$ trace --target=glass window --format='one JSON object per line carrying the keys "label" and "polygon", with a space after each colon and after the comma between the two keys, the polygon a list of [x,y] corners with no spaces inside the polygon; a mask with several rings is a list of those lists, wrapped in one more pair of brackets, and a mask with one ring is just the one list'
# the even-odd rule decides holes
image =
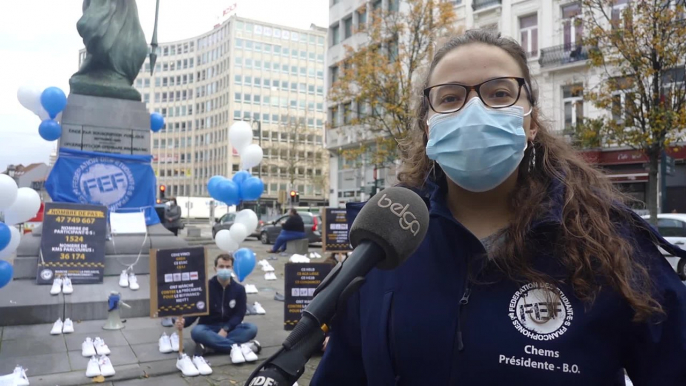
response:
{"label": "glass window", "polygon": [[235,110],[234,113],[234,119],[240,119],[241,117],[241,111],[237,110]]}
{"label": "glass window", "polygon": [[307,52],[305,51],[300,51],[300,59],[302,59],[306,60],[307,58]]}
{"label": "glass window", "polygon": [[242,76],[240,75],[235,75],[235,84],[241,84],[242,82]]}
{"label": "glass window", "polygon": [[248,68],[252,68],[253,64],[253,60],[249,58],[246,58],[245,61],[245,67]]}
{"label": "glass window", "polygon": [[563,86],[564,122],[565,128],[574,126],[582,122],[583,116],[583,86],[580,84]]}
{"label": "glass window", "polygon": [[252,50],[254,46],[253,41],[247,40],[245,43],[245,48],[248,50]]}
{"label": "glass window", "polygon": [[317,39],[317,45],[322,46],[324,45],[324,37],[320,36],[318,36]]}
{"label": "glass window", "polygon": [[538,56],[538,41],[537,18],[537,13],[532,15],[519,18],[520,24],[520,43],[522,47],[527,53],[528,57],[533,57]]}
{"label": "glass window", "polygon": [[239,93],[235,93],[235,96],[234,101],[239,102],[242,100],[241,95],[243,94]]}
{"label": "glass window", "polygon": [[[243,64],[243,59],[240,57],[235,57],[235,64],[237,67],[241,67]],[[251,59],[247,59],[246,62],[250,60]]]}
{"label": "glass window", "polygon": [[275,45],[273,47],[273,52],[276,54],[281,54],[281,46]]}
{"label": "glass window", "polygon": [[658,230],[661,236],[666,237],[686,237],[686,224],[682,221],[671,219],[658,219]]}
{"label": "glass window", "polygon": [[270,44],[265,44],[264,47],[264,52],[267,53],[271,53],[272,51],[272,45]]}
{"label": "glass window", "polygon": [[313,85],[308,85],[308,93],[312,95],[315,93],[315,86]]}
{"label": "glass window", "polygon": [[573,3],[562,6],[562,7],[563,39],[565,51],[570,51],[582,42],[583,30],[581,14],[581,7],[579,3]]}
{"label": "glass window", "polygon": [[336,45],[340,43],[340,30],[339,25],[335,25],[330,28],[330,34],[332,37],[331,44],[332,46]]}
{"label": "glass window", "polygon": [[344,39],[346,39],[352,36],[352,29],[353,21],[352,16],[348,17],[349,18],[344,19]]}
{"label": "glass window", "polygon": [[257,77],[254,80],[254,85],[257,86],[261,86],[261,78]]}
{"label": "glass window", "polygon": [[242,48],[243,46],[243,39],[236,39],[235,47],[236,46],[238,48]]}

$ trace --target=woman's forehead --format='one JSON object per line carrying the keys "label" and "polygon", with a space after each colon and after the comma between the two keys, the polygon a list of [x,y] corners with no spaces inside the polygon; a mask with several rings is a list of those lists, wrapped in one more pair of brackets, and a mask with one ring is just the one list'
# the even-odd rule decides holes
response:
{"label": "woman's forehead", "polygon": [[506,76],[519,77],[523,76],[522,70],[515,59],[507,52],[499,47],[478,43],[474,43],[459,47],[449,52],[438,62],[431,75],[429,85],[457,82],[469,85],[480,83],[489,79]]}

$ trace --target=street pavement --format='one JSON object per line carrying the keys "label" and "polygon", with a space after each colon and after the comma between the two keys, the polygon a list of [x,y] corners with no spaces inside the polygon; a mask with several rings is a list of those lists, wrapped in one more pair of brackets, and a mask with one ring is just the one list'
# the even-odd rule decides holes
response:
{"label": "street pavement", "polygon": [[[174,329],[161,327],[159,319],[141,318],[129,318],[124,329],[116,331],[102,331],[104,320],[75,322],[75,333],[62,335],[49,335],[52,325],[15,326],[0,327],[0,375],[10,373],[16,364],[28,368],[27,374],[31,385],[59,386],[90,384],[94,382],[84,374],[89,359],[81,357],[81,344],[86,336],[103,338],[112,351],[110,357],[116,371],[115,376],[104,379],[106,385],[135,385],[143,382],[147,385],[214,385],[218,384],[243,385],[256,366],[276,351],[289,333],[283,329],[283,317],[284,303],[273,299],[276,292],[284,295],[284,266],[288,258],[275,255],[278,259],[269,261],[275,269],[277,281],[266,281],[260,267],[256,266],[254,272],[243,282],[256,285],[260,293],[248,295],[248,303],[259,302],[266,311],[266,315],[247,315],[244,321],[254,323],[258,326],[258,340],[263,347],[259,361],[248,364],[232,365],[228,355],[211,355],[206,357],[213,369],[213,375],[184,378],[175,366],[176,354],[159,354],[158,340],[163,331],[170,335]],[[193,244],[206,244],[208,248],[207,267],[213,267],[214,259],[220,252],[209,238],[193,238]],[[268,257],[267,247],[253,239],[242,242],[241,247],[251,248],[260,260]],[[303,375],[298,382],[300,386],[307,386],[320,360],[318,355],[310,360]],[[190,329],[185,329],[183,338],[187,353],[192,353],[194,345],[190,339]],[[212,230],[209,226],[203,225],[202,237]],[[321,252],[320,248],[311,247],[310,251]],[[75,286],[75,292],[84,287]],[[125,308],[121,317],[126,318]],[[16,363],[19,357],[24,363]]]}

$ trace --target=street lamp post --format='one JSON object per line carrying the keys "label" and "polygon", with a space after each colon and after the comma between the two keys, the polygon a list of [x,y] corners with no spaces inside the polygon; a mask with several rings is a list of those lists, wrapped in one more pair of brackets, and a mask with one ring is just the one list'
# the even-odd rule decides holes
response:
{"label": "street lamp post", "polygon": [[[256,120],[254,119],[252,124],[257,123],[258,131],[258,143],[261,149],[262,145],[262,135],[261,122],[260,120]],[[259,196],[256,202],[256,206],[258,217],[259,218],[261,217],[260,206],[260,199]],[[261,165],[258,165],[258,177],[261,181]]]}

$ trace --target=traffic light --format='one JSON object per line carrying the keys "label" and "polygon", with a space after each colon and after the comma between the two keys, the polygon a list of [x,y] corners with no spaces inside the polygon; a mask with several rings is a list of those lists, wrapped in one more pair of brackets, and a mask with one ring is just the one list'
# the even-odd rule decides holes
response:
{"label": "traffic light", "polygon": [[293,204],[297,203],[296,202],[297,192],[295,190],[291,190],[290,193],[290,202]]}
{"label": "traffic light", "polygon": [[164,185],[160,185],[159,188],[160,195],[160,199],[163,200],[165,199],[166,186]]}

